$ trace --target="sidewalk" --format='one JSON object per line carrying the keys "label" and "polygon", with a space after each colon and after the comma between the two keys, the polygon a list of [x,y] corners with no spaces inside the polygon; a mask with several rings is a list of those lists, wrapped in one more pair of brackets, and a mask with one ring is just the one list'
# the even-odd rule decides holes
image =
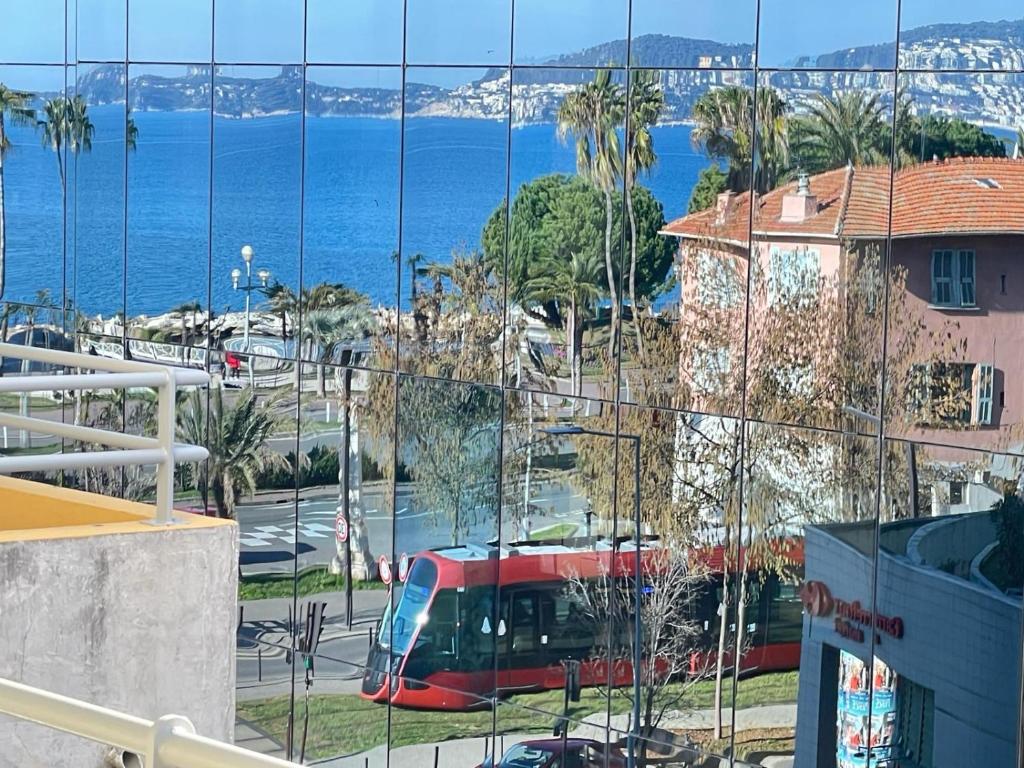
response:
{"label": "sidewalk", "polygon": [[[475,768],[492,749],[491,738],[475,737],[397,747],[390,751],[391,765],[412,766],[419,768]],[[736,730],[795,728],[797,707],[794,703],[744,708],[736,712]],[[388,764],[387,745],[380,745],[364,752],[307,763],[332,768],[385,768]],[[684,713],[669,713],[659,726],[674,731],[707,730],[713,727],[713,709]],[[569,737],[592,739],[604,744],[608,738],[604,714],[590,716],[570,732]],[[256,743],[271,749],[276,742],[245,723],[236,728],[236,743],[245,746],[239,739],[240,734]],[[502,753],[514,744],[527,740],[549,738],[548,733],[519,734],[498,735],[497,752]],[[765,768],[791,768],[793,758],[788,756],[766,757],[761,764]],[[629,715],[614,715],[608,724],[613,730],[612,740],[623,733],[628,723]],[[722,715],[724,721],[729,722],[732,717],[731,709],[724,709]],[[283,749],[278,744],[279,756],[283,755]]]}

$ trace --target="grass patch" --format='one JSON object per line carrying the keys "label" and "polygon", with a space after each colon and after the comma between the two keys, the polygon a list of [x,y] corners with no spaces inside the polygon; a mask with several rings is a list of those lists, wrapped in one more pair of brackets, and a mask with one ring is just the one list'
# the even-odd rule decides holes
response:
{"label": "grass patch", "polygon": [[578,529],[579,525],[570,523],[560,523],[538,529],[530,533],[529,539],[534,541],[541,540],[550,540],[566,538],[574,535]]}
{"label": "grass patch", "polygon": [[[293,577],[287,572],[243,575],[239,582],[239,600],[255,600],[293,596]],[[342,591],[345,586],[345,576],[331,574],[326,567],[318,566],[301,571],[298,576],[298,596],[303,597],[319,593]],[[355,590],[377,589],[383,590],[388,586],[379,581],[354,581],[353,585]]]}
{"label": "grass patch", "polygon": [[[355,695],[314,695],[310,697],[310,715],[307,757],[313,759],[358,753],[387,743],[387,707],[366,701]],[[466,712],[436,712],[395,709],[391,711],[391,747],[491,735],[494,714],[490,711]],[[509,697],[497,713],[498,733],[527,733],[550,734],[556,712],[562,710],[563,692],[558,690]],[[767,673],[741,680],[737,700],[738,706],[743,707],[796,701],[797,672]],[[281,696],[268,699],[238,702],[238,715],[282,742],[286,734],[289,697]],[[596,688],[582,690],[581,701],[570,704],[570,716],[577,720],[606,709],[607,703]],[[704,680],[692,686],[681,709],[709,708],[713,700],[714,680]],[[784,749],[786,734],[751,734],[750,743],[743,743],[745,751]],[[613,694],[611,704],[612,714],[623,714],[631,710],[631,700],[625,688]],[[296,728],[304,715],[304,702],[296,699]]]}

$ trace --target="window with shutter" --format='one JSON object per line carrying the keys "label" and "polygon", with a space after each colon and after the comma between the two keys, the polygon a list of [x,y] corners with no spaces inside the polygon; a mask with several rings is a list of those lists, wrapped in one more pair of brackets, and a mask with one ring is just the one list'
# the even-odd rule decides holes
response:
{"label": "window with shutter", "polygon": [[948,250],[934,251],[932,261],[932,303],[936,305],[945,306],[952,304],[952,286],[953,252]]}
{"label": "window with shutter", "polygon": [[969,307],[975,306],[975,255],[973,251],[965,250],[959,251],[959,261],[958,265],[959,269],[959,302],[960,306]]}
{"label": "window with shutter", "polygon": [[931,303],[936,306],[949,307],[976,307],[975,274],[975,252],[971,250],[935,250],[932,255],[931,284]]}
{"label": "window with shutter", "polygon": [[977,364],[972,374],[972,423],[978,425],[990,425],[992,421],[992,412],[994,367],[987,364]]}

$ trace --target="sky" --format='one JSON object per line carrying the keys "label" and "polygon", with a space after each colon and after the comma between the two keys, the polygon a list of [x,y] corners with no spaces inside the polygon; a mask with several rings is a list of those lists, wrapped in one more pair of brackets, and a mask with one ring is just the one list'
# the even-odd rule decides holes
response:
{"label": "sky", "polygon": [[[761,67],[784,66],[798,56],[895,40],[897,0],[860,0],[856,2],[822,2],[818,0],[632,0],[632,21],[629,17],[629,0],[516,0],[514,34],[509,0],[408,0],[407,61],[411,64],[485,65],[508,63],[511,47],[515,63],[536,63],[549,57],[627,36],[630,25],[634,36],[655,33],[751,44],[759,33]],[[63,63],[66,33],[73,61],[76,41],[79,60],[124,60],[126,39],[132,61],[209,62],[212,46],[218,61],[237,63],[277,63],[301,61],[303,48],[303,0],[217,0],[214,20],[212,0],[21,0],[5,4],[4,23],[0,28],[0,62]],[[401,64],[403,0],[306,0],[309,19],[305,26],[307,59],[313,63]],[[1024,17],[1021,0],[902,0],[901,28],[908,29],[930,23]],[[52,73],[22,73],[23,78],[52,82]],[[64,28],[65,8],[71,8],[71,22]],[[759,9],[760,30],[754,30]]]}

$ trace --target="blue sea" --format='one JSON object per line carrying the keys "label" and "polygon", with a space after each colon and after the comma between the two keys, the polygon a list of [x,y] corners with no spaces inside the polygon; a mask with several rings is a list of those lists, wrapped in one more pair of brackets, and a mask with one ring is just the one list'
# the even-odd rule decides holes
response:
{"label": "blue sea", "polygon": [[[405,124],[404,169],[400,169],[401,121],[369,118],[307,118],[304,183],[300,117],[295,114],[248,119],[211,118],[207,112],[137,113],[138,148],[125,159],[120,107],[90,108],[95,130],[92,151],[73,158],[68,173],[68,217],[64,222],[56,157],[30,128],[9,129],[13,148],[4,163],[8,247],[6,300],[26,300],[45,287],[59,298],[64,280],[76,305],[89,314],[120,312],[126,294],[128,315],[160,313],[189,300],[211,301],[215,311],[241,307],[245,299],[231,288],[230,270],[243,266],[238,252],[245,243],[256,249],[255,265],[289,286],[339,281],[368,294],[376,304],[398,304],[394,254],[398,249],[401,214],[403,254],[422,253],[427,261],[448,261],[454,252],[478,249],[482,227],[505,196],[508,170],[513,196],[522,183],[549,173],[574,173],[574,149],[560,143],[553,125],[532,125],[511,130],[511,163],[507,162],[508,127],[502,122],[475,119],[411,118]],[[667,219],[683,214],[692,188],[707,159],[692,147],[688,126],[667,126],[653,129],[659,163],[643,182],[663,204]]]}

